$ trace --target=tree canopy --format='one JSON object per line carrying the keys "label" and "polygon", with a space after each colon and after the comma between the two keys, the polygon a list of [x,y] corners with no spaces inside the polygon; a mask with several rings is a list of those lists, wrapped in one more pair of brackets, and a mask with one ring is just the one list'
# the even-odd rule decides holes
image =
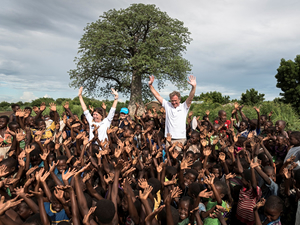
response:
{"label": "tree canopy", "polygon": [[132,4],[129,8],[117,10],[115,9],[110,10],[102,15],[100,19],[87,25],[84,29],[85,32],[79,43],[78,57],[75,57],[76,69],[70,70],[69,73],[71,80],[70,86],[77,88],[83,86],[85,91],[91,96],[105,96],[109,95],[111,86],[127,96],[130,95],[130,103],[139,102],[140,104],[144,100],[152,98],[152,96],[147,85],[149,75],[153,74],[158,84],[159,89],[163,88],[168,80],[179,89],[183,89],[187,88],[187,82],[181,82],[186,80],[187,76],[187,72],[191,70],[191,65],[182,55],[186,50],[186,45],[191,42],[190,34],[182,21],[169,17],[166,12],[162,12],[154,5],[136,4]]}
{"label": "tree canopy", "polygon": [[252,106],[256,104],[261,103],[263,102],[265,98],[264,99],[265,94],[258,93],[254,88],[249,89],[251,90],[246,90],[246,93],[242,93],[241,96],[241,104],[249,105]]}
{"label": "tree canopy", "polygon": [[283,92],[279,94],[283,97],[282,100],[283,102],[291,104],[299,113],[300,111],[300,59],[300,55],[297,55],[294,61],[290,60],[281,59],[281,62],[276,74],[275,77],[277,79],[277,83],[276,87],[281,89]]}

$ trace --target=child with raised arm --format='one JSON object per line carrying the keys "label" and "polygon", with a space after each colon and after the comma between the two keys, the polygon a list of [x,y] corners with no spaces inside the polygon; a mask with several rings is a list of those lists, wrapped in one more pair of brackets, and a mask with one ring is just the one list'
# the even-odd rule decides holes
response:
{"label": "child with raised arm", "polygon": [[107,130],[110,126],[113,119],[118,101],[118,93],[112,87],[112,93],[115,97],[114,96],[114,101],[112,106],[107,117],[103,120],[103,114],[102,110],[94,110],[91,115],[84,102],[82,95],[83,87],[81,87],[78,94],[81,105],[87,120],[89,124],[90,131],[89,132],[89,140],[93,139],[94,135],[93,136],[93,131],[95,127],[98,127],[98,139],[101,141],[108,139],[107,134]]}

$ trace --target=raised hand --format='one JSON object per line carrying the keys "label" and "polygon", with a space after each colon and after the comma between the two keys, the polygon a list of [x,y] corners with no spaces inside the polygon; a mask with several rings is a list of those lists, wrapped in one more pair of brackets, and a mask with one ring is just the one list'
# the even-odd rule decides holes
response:
{"label": "raised hand", "polygon": [[19,204],[20,204],[23,199],[17,200],[18,196],[13,199],[9,200],[8,201],[4,203],[5,199],[4,195],[3,197],[2,195],[0,202],[0,215],[2,215],[9,209]]}
{"label": "raised hand", "polygon": [[149,195],[153,189],[153,187],[149,185],[144,189],[144,191],[143,193],[140,189],[139,194],[140,199],[147,200],[147,199]]}
{"label": "raised hand", "polygon": [[66,174],[64,170],[62,174],[62,178],[64,181],[68,181],[70,177],[74,176],[76,174],[77,170],[74,168],[73,167],[72,171],[70,167],[67,172]]}
{"label": "raised hand", "polygon": [[187,158],[184,158],[181,163],[180,166],[181,170],[188,169],[190,169],[190,166],[194,165],[193,164],[192,160]]}
{"label": "raised hand", "polygon": [[40,111],[44,111],[46,109],[46,105],[45,102],[42,102],[40,106]]}
{"label": "raised hand", "polygon": [[42,154],[39,154],[42,160],[45,161],[46,161],[48,156],[50,152],[49,150],[45,150],[47,151]]}
{"label": "raised hand", "polygon": [[93,214],[97,206],[93,206],[95,207],[91,207],[88,212],[84,217],[82,223],[83,221],[83,224],[87,225],[91,224],[89,222],[91,214]]}
{"label": "raised hand", "polygon": [[58,164],[60,162],[58,161],[55,163],[54,161],[52,165],[50,163],[49,168],[49,172],[51,172],[49,173],[54,172],[54,170]]}
{"label": "raised hand", "polygon": [[111,93],[115,96],[115,99],[118,98],[118,92],[113,88],[111,88],[111,92],[112,91]]}
{"label": "raised hand", "polygon": [[253,162],[255,161],[252,159],[250,165],[251,168],[254,168],[259,166],[261,165],[257,162]]}
{"label": "raised hand", "polygon": [[52,111],[56,111],[56,104],[54,103],[49,103],[50,109]]}
{"label": "raised hand", "polygon": [[214,183],[215,175],[214,174],[210,174],[209,176],[208,174],[208,178],[204,180],[204,184],[205,183],[209,185],[212,185]]}
{"label": "raised hand", "polygon": [[179,198],[182,193],[182,191],[178,186],[174,188],[171,192],[171,197],[172,199],[177,198]]}
{"label": "raised hand", "polygon": [[31,154],[29,153],[32,152],[35,148],[35,146],[28,145],[25,147],[25,151],[27,154]]}
{"label": "raised hand", "polygon": [[142,178],[138,180],[138,184],[140,188],[145,189],[148,185],[148,183],[146,179]]}
{"label": "raised hand", "polygon": [[154,80],[155,79],[153,75],[151,75],[150,77],[149,75],[149,80],[148,84],[149,86],[153,84]]}
{"label": "raised hand", "polygon": [[210,198],[212,196],[213,192],[214,191],[209,191],[208,193],[206,188],[205,190],[204,190],[199,193],[199,197],[204,198]]}
{"label": "raised hand", "polygon": [[194,87],[196,87],[196,83],[197,85],[196,81],[196,77],[191,75],[189,77],[188,83]]}
{"label": "raised hand", "polygon": [[106,106],[105,102],[102,102],[102,107],[105,111],[106,110]]}
{"label": "raised hand", "polygon": [[5,175],[9,174],[9,171],[7,171],[7,166],[6,165],[2,165],[1,167],[0,165],[0,177],[7,176]]}
{"label": "raised hand", "polygon": [[260,109],[255,106],[253,108],[255,109],[257,113],[260,113]]}
{"label": "raised hand", "polygon": [[80,87],[78,94],[78,96],[82,96],[83,87]]}
{"label": "raised hand", "polygon": [[64,197],[64,191],[60,189],[57,187],[55,187],[54,194],[57,199],[63,204],[67,203],[66,202],[66,201]]}
{"label": "raised hand", "polygon": [[230,179],[235,178],[236,174],[228,173],[230,174],[226,174],[225,178],[226,180]]}
{"label": "raised hand", "polygon": [[266,202],[267,201],[263,198],[261,198],[254,207],[254,209],[258,210],[259,208],[264,206]]}
{"label": "raised hand", "polygon": [[291,177],[291,171],[290,171],[286,168],[283,169],[283,174],[285,175],[286,179],[290,179]]}

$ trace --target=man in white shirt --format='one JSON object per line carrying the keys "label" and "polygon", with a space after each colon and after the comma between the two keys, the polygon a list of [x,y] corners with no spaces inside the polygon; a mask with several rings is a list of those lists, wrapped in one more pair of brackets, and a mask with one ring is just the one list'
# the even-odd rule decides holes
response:
{"label": "man in white shirt", "polygon": [[[154,89],[153,85],[154,79],[153,75],[148,78],[150,79],[148,83],[151,91],[154,96],[160,103],[164,107],[166,112],[165,127],[165,138],[169,132],[172,138],[172,143],[177,141],[183,144],[186,140],[186,120],[188,112],[196,90],[196,78],[191,75],[188,82],[192,87],[192,88],[188,97],[184,103],[180,103],[181,97],[180,93],[176,91],[170,92],[170,102],[168,102],[162,98],[158,92]],[[168,147],[168,143],[167,144]]]}

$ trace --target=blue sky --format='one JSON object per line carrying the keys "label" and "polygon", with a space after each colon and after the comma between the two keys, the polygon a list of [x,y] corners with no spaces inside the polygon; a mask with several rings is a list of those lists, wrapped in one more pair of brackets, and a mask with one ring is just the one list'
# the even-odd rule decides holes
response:
{"label": "blue sky", "polygon": [[[274,76],[282,58],[289,59],[294,59],[299,52],[300,46],[300,30],[298,29],[300,21],[300,2],[289,0],[284,1],[274,0],[243,0],[179,1],[135,1],[117,0],[103,1],[89,0],[85,1],[73,0],[54,0],[50,1],[38,0],[19,1],[15,0],[2,0],[0,12],[0,101],[30,101],[38,97],[49,96],[54,98],[65,97],[74,98],[77,94],[77,90],[69,87],[69,76],[67,71],[75,68],[74,58],[77,54],[79,40],[83,34],[83,28],[89,23],[95,21],[106,11],[113,8],[119,9],[128,7],[132,3],[154,4],[174,18],[181,20],[191,33],[192,41],[184,55],[192,64],[192,74],[197,77],[197,88],[196,95],[209,91],[218,91],[233,98],[238,98],[247,89],[254,88],[265,95],[267,101],[279,97],[280,89],[276,88],[276,80]],[[160,91],[161,95],[166,98],[174,88],[170,83],[165,89]],[[182,94],[188,94],[188,90]]]}

